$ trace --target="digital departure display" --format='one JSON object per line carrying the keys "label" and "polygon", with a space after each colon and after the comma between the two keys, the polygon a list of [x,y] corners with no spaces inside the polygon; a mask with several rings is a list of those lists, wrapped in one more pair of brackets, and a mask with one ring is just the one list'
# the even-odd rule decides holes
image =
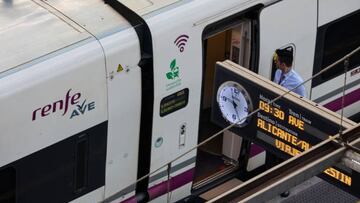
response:
{"label": "digital departure display", "polygon": [[[261,140],[271,145],[277,149],[291,156],[295,156],[306,150],[311,148],[311,146],[321,142],[322,139],[318,141],[312,141],[307,137],[311,136],[315,136],[315,133],[326,139],[326,135],[321,132],[314,132],[317,130],[312,127],[314,118],[312,116],[306,117],[308,115],[303,115],[304,110],[298,111],[294,110],[290,107],[282,107],[275,102],[272,106],[266,103],[271,100],[260,94],[258,107],[262,110],[256,114],[256,125],[257,129],[256,138]],[[340,181],[344,184],[351,186],[352,182],[351,176],[346,174],[351,173],[351,171],[346,172],[346,170],[343,172],[331,167],[324,171],[324,173]],[[335,127],[332,124],[330,128]],[[334,134],[328,134],[331,135],[338,133],[334,132]]]}
{"label": "digital departure display", "polygon": [[[305,108],[299,98],[291,96],[282,98],[271,104],[269,102],[286,91],[278,88],[273,88],[271,82],[257,76],[252,78],[250,73],[246,71],[237,71],[217,64],[215,76],[214,88],[217,89],[225,82],[234,81],[243,86],[249,94],[250,99],[254,106],[254,110],[259,108],[260,110],[251,117],[248,125],[242,128],[230,128],[231,131],[243,137],[248,139],[280,157],[286,159],[295,156],[317,144],[331,136],[337,134],[339,130],[339,124],[333,121],[339,119],[328,112],[324,111],[319,114],[319,109],[313,105],[309,105]],[[331,183],[341,187],[355,195],[360,197],[360,192],[357,190],[353,179],[359,174],[341,165],[335,165],[327,169],[319,176]],[[223,118],[219,109],[216,104],[216,99],[213,98],[212,121],[222,127],[227,127],[229,124]]]}
{"label": "digital departure display", "polygon": [[184,89],[168,96],[162,99],[160,105],[160,116],[163,117],[178,110],[183,108],[187,105],[189,96],[189,89],[187,88]]}

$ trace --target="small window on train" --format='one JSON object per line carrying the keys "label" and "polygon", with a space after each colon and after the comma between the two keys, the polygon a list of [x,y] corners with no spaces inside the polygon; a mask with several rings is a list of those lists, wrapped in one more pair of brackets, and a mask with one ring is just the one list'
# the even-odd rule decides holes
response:
{"label": "small window on train", "polygon": [[[321,70],[325,68],[343,57],[355,49],[360,46],[360,27],[358,24],[360,21],[360,12],[356,13],[328,25],[325,30],[322,57]],[[344,64],[340,63],[332,68],[321,75],[322,82],[329,80],[339,75],[343,74],[344,70]],[[358,52],[350,58],[348,70],[358,67],[360,64],[360,52]]]}
{"label": "small window on train", "polygon": [[74,177],[75,183],[75,193],[79,193],[83,192],[86,188],[88,172],[88,161],[89,157],[88,146],[89,144],[88,135],[84,134],[82,134],[77,138],[76,149],[76,158],[75,175],[75,179]]}
{"label": "small window on train", "polygon": [[7,169],[0,170],[0,178],[1,182],[0,187],[0,203],[13,203],[15,202],[16,180],[16,173],[14,168],[5,168]]}

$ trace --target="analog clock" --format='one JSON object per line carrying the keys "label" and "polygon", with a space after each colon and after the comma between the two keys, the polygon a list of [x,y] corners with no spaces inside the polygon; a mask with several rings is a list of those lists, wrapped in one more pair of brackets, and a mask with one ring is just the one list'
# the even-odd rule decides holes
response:
{"label": "analog clock", "polygon": [[232,124],[236,123],[236,127],[243,127],[249,122],[250,118],[246,118],[252,110],[252,104],[250,96],[247,92],[241,85],[236,82],[232,81],[227,81],[222,84],[218,89],[217,94],[217,102],[223,117],[225,118],[225,120]]}

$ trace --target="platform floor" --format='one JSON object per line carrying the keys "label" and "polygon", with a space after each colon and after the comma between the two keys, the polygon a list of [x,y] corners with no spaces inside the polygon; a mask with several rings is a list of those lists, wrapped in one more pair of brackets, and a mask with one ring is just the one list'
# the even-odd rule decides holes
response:
{"label": "platform floor", "polygon": [[266,203],[352,203],[359,202],[359,199],[340,189],[328,183],[317,177],[314,177],[289,190],[291,194],[286,198],[278,196],[271,200]]}

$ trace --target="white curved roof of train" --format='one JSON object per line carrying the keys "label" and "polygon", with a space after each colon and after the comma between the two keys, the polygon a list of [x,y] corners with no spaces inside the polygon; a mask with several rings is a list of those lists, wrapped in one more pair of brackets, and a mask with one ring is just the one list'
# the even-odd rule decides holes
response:
{"label": "white curved roof of train", "polygon": [[[129,26],[128,22],[108,5],[101,0],[1,0],[0,5],[0,73],[4,72],[8,70],[36,59],[87,39],[94,38],[93,35],[98,37],[105,34],[121,30]],[[180,0],[119,0],[138,14],[143,15],[172,4]]]}

